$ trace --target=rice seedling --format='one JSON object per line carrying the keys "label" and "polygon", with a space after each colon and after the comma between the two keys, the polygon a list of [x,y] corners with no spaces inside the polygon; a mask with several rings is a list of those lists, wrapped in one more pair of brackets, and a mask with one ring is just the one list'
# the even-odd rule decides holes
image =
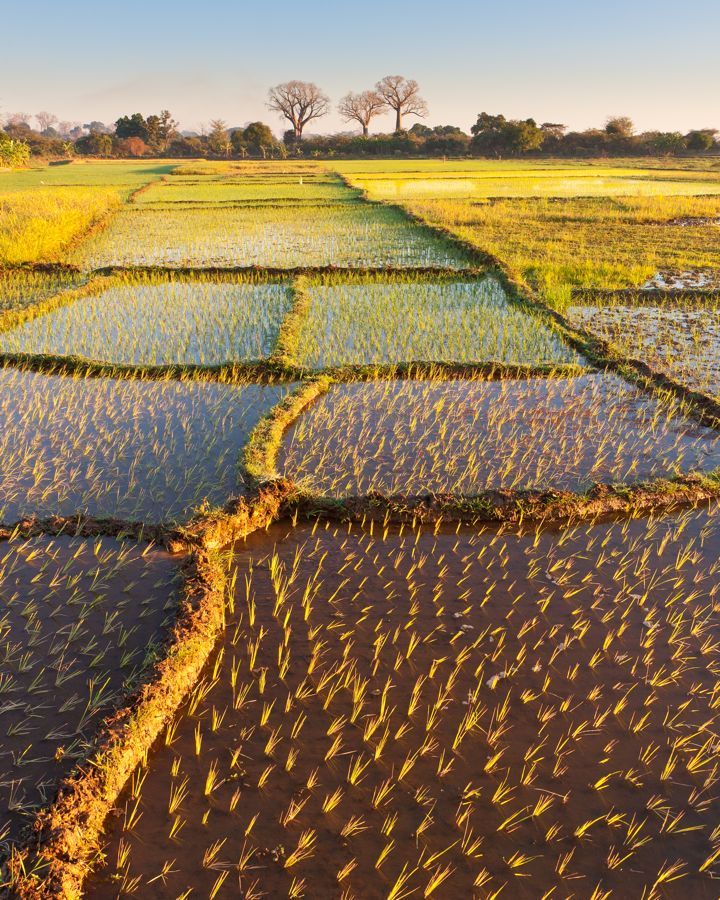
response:
{"label": "rice seedling", "polygon": [[273,349],[281,322],[289,306],[288,289],[280,284],[250,284],[237,281],[173,280],[149,277],[131,280],[118,278],[109,286],[0,335],[0,350],[7,352],[79,357],[116,364],[137,365],[159,365],[182,364],[209,365],[267,357]]}
{"label": "rice seedling", "polygon": [[[182,712],[170,747],[160,741],[148,761],[148,775],[137,781],[142,817],[130,828],[113,819],[104,868],[87,885],[87,897],[104,897],[124,881],[172,899],[188,889],[209,896],[221,868],[238,869],[242,889],[274,896],[338,896],[341,891],[363,897],[503,895],[502,885],[533,884],[533,896],[674,896],[675,887],[696,898],[712,897],[717,863],[714,806],[695,802],[717,793],[717,730],[720,647],[712,638],[720,562],[719,506],[658,517],[567,525],[559,529],[368,527],[279,524],[234,546],[229,563],[237,574],[234,607],[216,659],[208,667],[205,697]],[[174,824],[166,799],[182,789],[184,827],[171,845],[153,838]],[[278,736],[277,760],[294,751],[294,766],[268,764],[262,749],[270,732]],[[193,735],[199,723],[205,732],[201,753],[196,758]],[[239,684],[248,688],[242,710],[232,709]],[[210,728],[214,710],[228,709],[217,729]],[[278,660],[288,652],[294,661],[282,676]],[[669,757],[676,759],[673,775],[660,780]],[[506,673],[493,690],[487,683],[497,673]],[[228,880],[217,896],[238,891]],[[253,623],[248,616],[248,589],[255,609]],[[636,772],[631,790],[621,775]],[[128,790],[120,807],[135,803]],[[496,766],[482,764],[502,751]],[[243,802],[230,803],[239,789]]]}
{"label": "rice seedling", "polygon": [[393,381],[334,385],[295,422],[285,437],[280,456],[280,469],[310,493],[337,497],[374,492],[414,495],[426,492],[471,494],[496,489],[560,489],[584,491],[595,483],[626,483],[693,471],[710,471],[720,465],[720,440],[715,432],[686,418],[677,400],[649,397],[611,374],[592,374],[569,378],[486,381]]}
{"label": "rice seedling", "polygon": [[[7,850],[39,806],[51,800],[59,779],[81,759],[100,717],[109,712],[146,667],[172,619],[179,592],[177,563],[167,554],[150,547],[104,538],[82,539],[63,537],[14,538],[0,546],[0,596],[2,600],[0,627],[0,726],[3,736],[0,758],[0,848]],[[138,778],[131,788],[139,797],[144,779]]]}
{"label": "rice seedling", "polygon": [[165,380],[154,382],[42,375],[18,369],[1,369],[0,374],[0,415],[5,424],[0,435],[0,455],[4,461],[0,478],[0,521],[12,522],[30,514],[39,516],[81,514],[138,521],[169,522],[186,519],[195,507],[221,505],[244,490],[238,466],[243,447],[252,426],[287,392],[287,386],[247,384],[233,385],[197,381]]}
{"label": "rice seedling", "polygon": [[689,308],[684,305],[656,306],[618,305],[607,306],[573,306],[568,309],[568,318],[573,324],[611,343],[624,355],[641,360],[651,368],[695,390],[716,396],[720,395],[720,310],[715,308]]}
{"label": "rice seedling", "polygon": [[539,319],[509,304],[499,282],[491,277],[475,282],[449,280],[438,283],[420,281],[411,276],[387,281],[376,280],[365,283],[309,284],[305,290],[310,300],[307,318],[299,336],[296,357],[300,365],[316,368],[354,364],[388,363],[419,360],[490,361],[509,363],[578,363],[580,359]]}

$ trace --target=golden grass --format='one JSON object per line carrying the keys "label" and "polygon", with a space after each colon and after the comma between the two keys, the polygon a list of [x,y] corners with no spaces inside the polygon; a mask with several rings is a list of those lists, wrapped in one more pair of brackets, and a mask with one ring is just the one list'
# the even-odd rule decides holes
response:
{"label": "golden grass", "polygon": [[0,264],[5,266],[58,261],[66,249],[112,210],[120,205],[121,200],[118,191],[111,189],[87,188],[56,188],[39,190],[34,188],[0,197]]}

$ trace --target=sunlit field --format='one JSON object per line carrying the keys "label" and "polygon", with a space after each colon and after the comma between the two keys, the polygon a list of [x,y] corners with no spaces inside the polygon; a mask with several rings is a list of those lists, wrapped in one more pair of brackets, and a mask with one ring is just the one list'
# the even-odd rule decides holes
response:
{"label": "sunlit field", "polygon": [[82,162],[0,173],[0,728],[0,891],[17,898],[270,898],[661,900],[716,900],[720,866],[718,816],[720,397],[720,162],[716,158],[559,161],[297,159]]}
{"label": "sunlit field", "polygon": [[569,304],[573,288],[619,289],[642,286],[660,270],[669,269],[688,271],[700,268],[720,269],[720,244],[715,238],[718,229],[706,220],[720,214],[720,198],[629,197],[555,202],[547,199],[504,200],[478,204],[465,200],[417,202],[410,203],[408,208],[429,222],[449,229],[452,233],[497,256],[523,281],[540,292],[544,301],[561,308]]}
{"label": "sunlit field", "polygon": [[133,280],[113,279],[111,286],[59,308],[16,329],[0,334],[0,351],[65,356],[70,355],[119,364],[152,365],[186,364],[209,365],[267,357],[274,347],[281,322],[289,307],[288,289],[281,284],[253,284],[226,282],[158,280],[150,278]]}
{"label": "sunlit field", "polygon": [[431,177],[412,177],[397,179],[353,177],[352,182],[367,192],[371,199],[384,200],[413,200],[455,198],[550,197],[633,196],[639,197],[713,195],[720,194],[720,181],[679,180],[673,181],[633,176],[619,177],[606,176],[578,177],[578,172],[562,172],[546,177],[530,176],[510,178],[483,177],[477,178],[465,176],[455,178]]}
{"label": "sunlit field", "polygon": [[8,266],[29,263],[58,261],[60,254],[71,246],[73,242],[120,204],[119,195],[111,189],[61,188],[47,192],[34,190],[0,194],[0,265]]}
{"label": "sunlit field", "polygon": [[242,267],[259,266],[281,268],[316,266],[465,266],[471,263],[467,255],[451,246],[442,238],[417,229],[395,209],[368,207],[355,202],[318,207],[310,217],[306,210],[293,205],[228,208],[203,206],[196,210],[123,209],[106,230],[91,239],[72,259],[83,268],[99,268],[107,266],[151,266]]}

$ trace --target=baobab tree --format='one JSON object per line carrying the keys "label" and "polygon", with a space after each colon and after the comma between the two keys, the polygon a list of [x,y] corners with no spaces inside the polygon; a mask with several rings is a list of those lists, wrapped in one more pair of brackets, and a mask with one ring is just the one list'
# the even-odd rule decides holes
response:
{"label": "baobab tree", "polygon": [[301,141],[304,126],[310,121],[324,116],[328,112],[329,98],[313,83],[294,80],[275,86],[269,90],[268,108],[279,113],[291,123],[296,141]]}
{"label": "baobab tree", "polygon": [[338,111],[345,122],[355,121],[360,124],[364,138],[368,136],[370,120],[387,109],[387,103],[377,91],[367,90],[359,94],[350,92],[343,97],[338,105]]}
{"label": "baobab tree", "polygon": [[391,75],[385,77],[376,84],[376,90],[384,100],[387,106],[394,110],[396,114],[395,132],[401,132],[403,116],[407,115],[426,116],[428,111],[427,104],[419,95],[419,86],[415,80],[396,75]]}

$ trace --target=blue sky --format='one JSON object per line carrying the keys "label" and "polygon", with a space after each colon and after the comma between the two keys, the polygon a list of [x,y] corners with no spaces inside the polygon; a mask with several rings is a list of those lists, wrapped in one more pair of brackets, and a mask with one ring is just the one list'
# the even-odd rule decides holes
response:
{"label": "blue sky", "polygon": [[[220,117],[235,125],[261,118],[280,133],[282,123],[264,107],[268,86],[294,78],[317,82],[335,102],[348,90],[362,90],[387,73],[417,78],[430,108],[427,124],[456,124],[468,129],[479,111],[562,122],[576,129],[599,125],[610,115],[630,115],[641,129],[681,130],[720,125],[720,3],[715,0],[605,0],[601,3],[517,0],[513,3],[427,0],[341,4],[325,0],[257,2],[127,0],[103,5],[94,0],[41,0],[31,5],[19,0],[4,0],[0,65],[0,113],[50,110],[65,120],[112,120],[129,111],[153,112],[168,107],[187,129]],[[334,112],[312,130],[338,130],[344,126]],[[376,121],[375,130],[391,129],[388,117]]]}

